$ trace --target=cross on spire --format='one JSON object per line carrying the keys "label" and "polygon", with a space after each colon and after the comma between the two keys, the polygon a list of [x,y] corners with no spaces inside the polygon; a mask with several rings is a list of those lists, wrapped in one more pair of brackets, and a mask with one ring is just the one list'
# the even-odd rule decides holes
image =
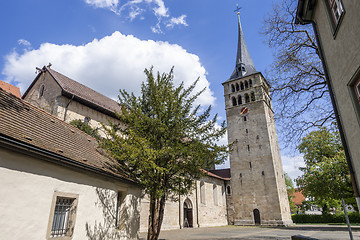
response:
{"label": "cross on spire", "polygon": [[236,4],[236,9],[233,11],[236,12],[239,14],[239,10],[242,8],[237,5],[239,4]]}

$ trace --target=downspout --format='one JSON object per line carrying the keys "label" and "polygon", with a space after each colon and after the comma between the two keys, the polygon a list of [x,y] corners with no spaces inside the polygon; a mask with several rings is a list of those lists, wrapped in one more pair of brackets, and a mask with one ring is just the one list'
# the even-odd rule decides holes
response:
{"label": "downspout", "polygon": [[198,201],[198,194],[197,181],[195,184],[196,189],[195,187],[196,193],[195,191],[196,195],[196,211],[197,225],[198,229],[200,227],[199,224],[199,216]]}
{"label": "downspout", "polygon": [[64,117],[63,121],[67,120],[66,119],[67,112],[68,108],[74,97],[74,94],[72,94],[72,96],[70,100],[66,105],[65,108]]}
{"label": "downspout", "polygon": [[229,225],[229,219],[228,206],[228,202],[227,195],[228,197],[227,191],[226,180],[224,180],[225,195],[226,210],[227,220],[227,225]]}
{"label": "downspout", "polygon": [[179,225],[180,229],[182,229],[181,220],[181,197],[179,193]]}
{"label": "downspout", "polygon": [[[335,100],[334,94],[332,86],[328,72],[327,64],[326,64],[321,44],[319,37],[318,30],[316,23],[314,21],[310,21],[312,24],[314,31],[319,50],[320,59],[321,59],[325,75],[325,76],[329,91],[331,100],[334,110],[334,112],[338,126],[342,143],[343,145],[346,158],[349,168],[352,184],[357,204],[359,210],[360,212],[360,198],[358,184],[356,180],[354,169],[352,164],[351,157],[349,153],[348,145],[345,137],[342,123],[339,114],[336,101]],[[301,20],[300,20],[302,25],[303,24],[308,23]]]}

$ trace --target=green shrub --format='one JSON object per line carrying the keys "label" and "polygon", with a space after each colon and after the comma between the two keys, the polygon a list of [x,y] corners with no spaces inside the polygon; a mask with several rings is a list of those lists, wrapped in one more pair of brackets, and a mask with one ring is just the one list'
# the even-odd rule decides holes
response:
{"label": "green shrub", "polygon": [[[345,213],[335,213],[337,214],[332,214],[314,215],[298,214],[292,215],[292,219],[294,223],[346,223],[345,217]],[[353,212],[348,214],[350,223],[360,223],[360,214],[356,212]]]}

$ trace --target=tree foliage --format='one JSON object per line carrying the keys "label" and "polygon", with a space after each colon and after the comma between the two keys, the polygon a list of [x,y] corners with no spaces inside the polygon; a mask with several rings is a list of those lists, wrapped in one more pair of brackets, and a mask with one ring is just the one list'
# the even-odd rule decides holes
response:
{"label": "tree foliage", "polygon": [[227,146],[220,146],[215,143],[225,134],[225,121],[220,127],[216,127],[217,116],[209,120],[211,107],[200,113],[200,105],[194,107],[194,102],[202,92],[192,93],[197,81],[187,88],[182,84],[176,88],[173,83],[173,69],[168,73],[154,75],[152,69],[145,69],[147,80],[141,86],[141,96],[137,97],[133,94],[129,94],[124,90],[120,90],[119,100],[123,110],[118,116],[119,120],[124,123],[126,127],[113,124],[107,132],[110,137],[103,142],[103,146],[117,162],[116,168],[127,168],[139,182],[149,196],[150,200],[150,210],[148,234],[148,239],[158,239],[163,218],[165,203],[168,198],[188,194],[192,189],[194,181],[204,175],[201,169],[220,163],[227,158]]}
{"label": "tree foliage", "polygon": [[313,131],[306,136],[298,147],[300,153],[304,154],[304,158],[306,166],[300,169],[303,173],[303,175],[296,179],[296,183],[307,197],[310,197],[313,202],[321,206],[325,207],[324,211],[326,211],[328,207],[338,205],[341,198],[354,198],[354,194],[351,181],[350,174],[342,145],[340,139],[338,131],[331,131],[324,127],[322,127],[315,131]]}
{"label": "tree foliage", "polygon": [[329,93],[322,64],[320,58],[319,51],[311,25],[299,25],[295,24],[297,4],[299,0],[282,0],[279,4],[275,5],[271,13],[264,21],[262,33],[267,44],[274,49],[274,62],[267,73],[267,77],[272,87],[273,97],[276,101],[277,107],[277,118],[282,131],[286,132],[285,136],[290,143],[292,139],[299,140],[310,131],[317,127],[324,126],[334,121],[335,117],[330,100]]}
{"label": "tree foliage", "polygon": [[72,120],[70,123],[70,124],[84,132],[98,140],[102,139],[101,138],[98,132],[98,129],[95,129],[90,126],[84,122],[79,119],[75,120]]}
{"label": "tree foliage", "polygon": [[292,180],[288,174],[286,173],[284,173],[284,176],[286,187],[288,198],[289,203],[291,212],[293,213],[297,211],[298,209],[298,208],[295,204],[293,200],[294,196],[293,194],[295,193],[295,188]]}

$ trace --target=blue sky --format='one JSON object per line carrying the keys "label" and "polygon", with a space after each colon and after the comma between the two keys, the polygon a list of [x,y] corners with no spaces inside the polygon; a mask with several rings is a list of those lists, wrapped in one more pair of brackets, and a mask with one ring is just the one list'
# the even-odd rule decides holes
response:
{"label": "blue sky", "polygon": [[[183,81],[188,84],[200,77],[199,90],[202,86],[209,88],[199,100],[199,104],[213,104],[213,113],[219,113],[220,118],[225,119],[223,88],[221,84],[229,77],[233,70],[235,62],[237,41],[237,17],[234,11],[237,3],[242,7],[240,15],[245,39],[256,68],[264,73],[269,68],[272,61],[272,50],[266,46],[260,33],[264,17],[270,12],[273,2],[266,0],[239,1],[229,0],[218,1],[188,0],[179,1],[171,0],[134,0],[130,1],[110,0],[13,0],[15,1],[0,1],[0,26],[2,30],[0,49],[0,79],[19,86],[23,93],[36,75],[35,68],[52,63],[52,68],[112,98],[116,98],[119,89],[123,88],[131,92],[139,92],[141,81],[145,79],[143,69],[152,65],[160,72],[169,71],[170,67],[175,65],[175,78],[177,82]],[[293,178],[296,174],[296,169],[301,161],[295,160],[282,151],[284,168]]]}

